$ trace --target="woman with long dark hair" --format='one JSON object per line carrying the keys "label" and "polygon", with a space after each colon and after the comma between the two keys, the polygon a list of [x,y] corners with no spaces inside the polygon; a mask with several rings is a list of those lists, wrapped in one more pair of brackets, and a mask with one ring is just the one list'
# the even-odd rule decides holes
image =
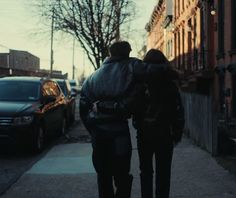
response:
{"label": "woman with long dark hair", "polygon": [[[173,147],[181,140],[184,123],[184,113],[178,88],[173,80],[168,79],[165,75],[155,77],[154,75],[146,84],[146,88],[144,96],[146,105],[134,115],[134,124],[137,131],[137,141],[140,164],[140,174],[142,198],[153,198],[153,174],[155,170],[155,198],[168,198],[169,196],[171,172],[171,164],[173,152]],[[160,64],[168,63],[168,61],[162,52],[155,49],[151,49],[147,53],[143,61],[147,63]],[[155,159],[155,166],[153,169],[153,156]]]}

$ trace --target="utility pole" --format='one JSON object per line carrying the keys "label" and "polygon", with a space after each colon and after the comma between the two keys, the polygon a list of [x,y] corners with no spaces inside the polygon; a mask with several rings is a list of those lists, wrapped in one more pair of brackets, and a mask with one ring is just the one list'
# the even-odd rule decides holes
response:
{"label": "utility pole", "polygon": [[75,75],[75,69],[74,60],[75,46],[75,38],[73,38],[73,48],[72,61],[72,79],[74,79]]}
{"label": "utility pole", "polygon": [[52,14],[51,29],[51,41],[50,56],[50,77],[52,77],[53,67],[54,60],[53,59],[53,41],[54,27],[54,6],[52,10]]}
{"label": "utility pole", "polygon": [[117,25],[116,32],[116,36],[115,40],[118,41],[120,40],[120,11],[119,0],[115,0],[114,4],[115,3],[114,7],[115,5],[115,9],[117,20]]}

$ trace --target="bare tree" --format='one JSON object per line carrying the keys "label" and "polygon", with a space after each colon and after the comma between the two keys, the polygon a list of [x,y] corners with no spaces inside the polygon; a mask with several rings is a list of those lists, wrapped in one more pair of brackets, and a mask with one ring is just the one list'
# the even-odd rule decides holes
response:
{"label": "bare tree", "polygon": [[103,61],[108,55],[108,46],[115,40],[120,40],[120,26],[125,24],[130,20],[130,16],[134,16],[134,5],[132,0],[52,0],[41,0],[39,6],[41,15],[49,20],[54,19],[54,30],[62,31],[70,34],[76,38],[79,42],[81,46],[86,52],[88,58],[93,65],[94,69],[98,69]]}

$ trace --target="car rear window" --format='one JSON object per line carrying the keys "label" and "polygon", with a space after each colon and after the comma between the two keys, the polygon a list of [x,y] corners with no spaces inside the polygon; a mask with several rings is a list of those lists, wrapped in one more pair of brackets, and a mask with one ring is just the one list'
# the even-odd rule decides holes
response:
{"label": "car rear window", "polygon": [[11,81],[0,81],[0,101],[34,101],[39,99],[39,90],[40,86],[39,83],[33,82],[12,81]]}
{"label": "car rear window", "polygon": [[71,87],[72,86],[76,86],[76,82],[70,82]]}

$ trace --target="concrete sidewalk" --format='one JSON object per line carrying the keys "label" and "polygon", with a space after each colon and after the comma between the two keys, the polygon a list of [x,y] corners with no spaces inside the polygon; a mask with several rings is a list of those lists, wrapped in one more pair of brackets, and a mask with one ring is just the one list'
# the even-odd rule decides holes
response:
{"label": "concrete sidewalk", "polygon": [[[62,144],[55,145],[47,154],[44,158],[39,161],[18,180],[6,193],[1,196],[3,198],[76,198],[98,198],[97,192],[96,175],[91,162],[91,147],[90,143],[77,142],[77,143],[65,142]],[[171,198],[236,198],[236,177],[232,175],[221,167],[217,163],[209,154],[192,144],[190,140],[184,138],[181,144],[176,147],[174,153],[172,170],[171,193]],[[138,158],[135,139],[135,131],[132,130],[133,151],[131,172],[134,176],[134,181],[132,189],[132,198],[140,198],[140,189],[138,163]],[[70,132],[70,135],[76,139],[76,136],[81,137],[86,136],[86,132],[80,125]]]}

